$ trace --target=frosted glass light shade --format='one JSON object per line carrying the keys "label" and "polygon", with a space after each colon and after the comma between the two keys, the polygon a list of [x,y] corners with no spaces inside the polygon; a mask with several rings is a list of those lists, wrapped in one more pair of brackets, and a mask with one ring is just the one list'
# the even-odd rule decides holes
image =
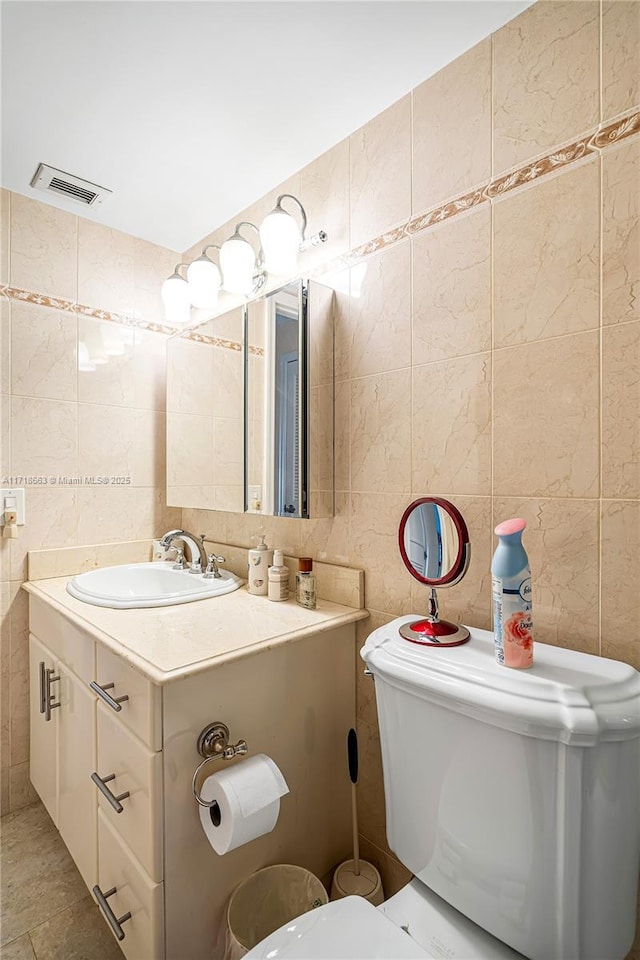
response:
{"label": "frosted glass light shade", "polygon": [[220,263],[224,289],[230,293],[248,295],[252,292],[254,274],[256,263],[256,255],[250,243],[236,233],[223,243],[220,252]]}
{"label": "frosted glass light shade", "polygon": [[290,275],[297,272],[297,261],[298,251],[301,241],[301,235],[299,225],[293,217],[281,208],[275,208],[265,219],[260,228],[260,235],[265,261],[265,266],[268,272],[283,275]]}
{"label": "frosted glass light shade", "polygon": [[221,275],[217,265],[206,256],[201,256],[190,264],[187,270],[187,279],[190,290],[190,296],[192,305],[198,308],[216,308],[218,301],[218,296],[221,285]]}
{"label": "frosted glass light shade", "polygon": [[161,294],[165,309],[165,317],[168,323],[175,325],[181,325],[188,322],[190,317],[191,293],[189,286],[185,279],[175,274],[164,281],[162,287]]}

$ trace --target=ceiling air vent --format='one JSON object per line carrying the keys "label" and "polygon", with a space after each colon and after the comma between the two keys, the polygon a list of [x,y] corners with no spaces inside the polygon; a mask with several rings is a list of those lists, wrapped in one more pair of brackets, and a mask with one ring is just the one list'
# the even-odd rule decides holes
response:
{"label": "ceiling air vent", "polygon": [[99,207],[112,192],[106,188],[100,186],[44,164],[40,164],[37,169],[31,182],[32,187],[52,192],[92,207]]}

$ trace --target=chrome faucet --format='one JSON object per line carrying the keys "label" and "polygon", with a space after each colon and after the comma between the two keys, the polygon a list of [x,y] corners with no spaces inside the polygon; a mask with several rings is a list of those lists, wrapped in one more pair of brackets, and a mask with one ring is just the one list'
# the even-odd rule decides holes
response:
{"label": "chrome faucet", "polygon": [[190,561],[189,572],[195,574],[199,574],[204,572],[208,563],[208,558],[204,546],[204,533],[200,537],[182,529],[176,529],[168,532],[161,538],[160,543],[163,548],[167,549],[175,539],[180,539],[188,546],[189,550]]}

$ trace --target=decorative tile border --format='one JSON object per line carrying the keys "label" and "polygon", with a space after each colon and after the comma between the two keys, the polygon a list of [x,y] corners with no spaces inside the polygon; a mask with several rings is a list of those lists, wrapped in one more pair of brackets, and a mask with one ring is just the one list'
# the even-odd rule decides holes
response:
{"label": "decorative tile border", "polygon": [[[501,198],[511,191],[525,187],[538,180],[591,155],[596,156],[622,141],[640,133],[640,112],[636,107],[634,111],[602,124],[579,139],[522,166],[484,183],[473,191],[452,199],[419,215],[338,257],[327,263],[320,264],[313,272],[313,276],[320,276],[343,269],[366,257],[477,206]],[[172,336],[180,333],[184,338],[235,351],[242,351],[242,343],[197,333],[197,327],[183,331],[165,324],[151,323],[133,315],[110,312],[61,298],[54,298],[8,285],[0,285],[0,296],[44,306],[102,320]],[[257,356],[264,356],[264,348],[249,346],[249,352]]]}
{"label": "decorative tile border", "polygon": [[601,125],[580,139],[549,153],[514,170],[486,182],[473,191],[448,201],[408,220],[404,223],[356,248],[332,263],[328,269],[323,268],[323,272],[340,268],[340,259],[343,267],[352,265],[358,261],[409,236],[413,236],[437,224],[463,213],[476,206],[502,197],[510,191],[527,186],[533,182],[577,162],[590,155],[597,156],[604,150],[640,132],[640,112],[636,111],[615,120]]}

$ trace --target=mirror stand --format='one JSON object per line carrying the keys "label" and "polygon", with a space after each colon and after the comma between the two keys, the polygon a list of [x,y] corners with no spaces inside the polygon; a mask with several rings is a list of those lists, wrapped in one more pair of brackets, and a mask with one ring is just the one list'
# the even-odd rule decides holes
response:
{"label": "mirror stand", "polygon": [[439,618],[439,611],[436,590],[432,585],[428,602],[428,613],[425,619],[411,622],[400,627],[399,632],[405,639],[425,645],[452,646],[463,644],[470,639],[470,631],[465,627]]}

